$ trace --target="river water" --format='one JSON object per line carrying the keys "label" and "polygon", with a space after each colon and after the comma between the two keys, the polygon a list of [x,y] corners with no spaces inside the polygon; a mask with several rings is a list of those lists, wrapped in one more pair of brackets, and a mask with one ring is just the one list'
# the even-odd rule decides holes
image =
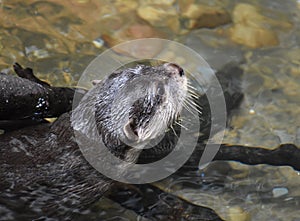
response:
{"label": "river water", "polygon": [[[272,149],[283,143],[293,143],[300,146],[300,2],[296,0],[252,0],[246,0],[242,2],[235,0],[214,1],[196,0],[167,0],[157,1],[113,0],[72,0],[64,1],[52,0],[42,1],[0,0],[0,71],[5,72],[12,72],[12,66],[14,62],[33,68],[37,76],[57,86],[75,86],[87,65],[98,55],[107,49],[119,43],[138,38],[149,37],[163,38],[180,42],[191,48],[201,55],[213,69],[218,70],[225,64],[232,61],[241,62],[245,73],[243,84],[245,97],[240,109],[231,119],[229,128],[225,132],[224,143],[258,146]],[[176,175],[153,185],[164,192],[182,199],[195,206],[199,205],[211,208],[224,220],[273,220],[300,221],[300,173],[288,167],[277,167],[264,165],[248,166],[233,162],[217,162],[210,165],[223,179],[222,187],[203,188],[199,183],[199,172]],[[114,220],[138,220],[138,212],[121,206],[107,199],[103,199],[93,207],[92,213],[85,216],[89,219]],[[168,54],[176,62],[187,62],[184,57],[176,54]],[[225,175],[218,172],[224,163],[230,166]],[[175,220],[193,220],[182,216]]]}

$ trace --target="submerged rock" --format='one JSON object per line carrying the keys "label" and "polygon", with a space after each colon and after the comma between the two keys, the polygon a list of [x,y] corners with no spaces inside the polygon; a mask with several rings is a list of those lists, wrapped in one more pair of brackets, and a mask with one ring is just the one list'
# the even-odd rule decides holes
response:
{"label": "submerged rock", "polygon": [[137,1],[133,0],[117,0],[116,2],[115,0],[115,5],[117,9],[120,13],[127,13],[134,10],[138,7],[138,5]]}
{"label": "submerged rock", "polygon": [[168,5],[169,5],[169,6],[174,4],[175,2],[175,0],[140,0],[140,3],[146,5],[153,4]]}
{"label": "submerged rock", "polygon": [[199,4],[191,4],[187,6],[183,3],[182,3],[180,8],[182,17],[187,19],[186,23],[185,21],[185,25],[188,29],[205,28],[214,28],[231,22],[231,19],[229,14],[227,11],[220,7],[210,6]]}
{"label": "submerged rock", "polygon": [[158,27],[168,26],[167,25],[169,20],[173,20],[175,15],[176,18],[177,13],[176,9],[173,7],[166,6],[162,5],[145,5],[147,6],[142,6],[137,9],[137,13],[139,16],[141,18],[148,22],[152,25]]}
{"label": "submerged rock", "polygon": [[273,20],[261,14],[259,10],[255,6],[248,4],[241,3],[236,5],[233,11],[232,15],[234,24],[229,31],[231,40],[237,43],[253,48],[265,47],[270,46],[275,46],[279,44],[279,39],[277,34],[274,30],[274,27],[291,28],[291,24],[287,22]]}
{"label": "submerged rock", "polygon": [[245,26],[245,24],[235,24],[233,28],[231,29],[230,36],[233,41],[237,43],[242,44],[249,47],[255,48],[269,46],[275,46],[279,44],[279,41],[277,36],[276,33],[270,30],[265,29],[261,28],[257,28],[248,26]]}
{"label": "submerged rock", "polygon": [[134,39],[147,38],[158,38],[163,37],[163,34],[155,30],[155,29],[148,25],[138,24],[133,24],[128,27],[124,29],[121,30],[113,35],[106,34],[102,35],[102,37],[107,44],[115,51],[118,53],[128,55],[132,57],[140,57],[141,53],[149,53],[151,50],[151,54],[155,55],[160,52],[161,48],[162,50],[162,45],[159,45],[155,48],[151,46],[137,43],[135,44],[135,48],[130,47],[112,47],[114,46],[123,42],[129,41]]}
{"label": "submerged rock", "polygon": [[223,37],[219,34],[218,30],[212,29],[200,29],[193,31],[188,35],[184,36],[182,41],[189,47],[196,51],[200,55],[204,58],[213,69],[217,70],[221,68],[227,63],[234,61],[236,62],[240,62],[245,59],[243,57],[243,52],[240,47],[232,42],[228,39]]}
{"label": "submerged rock", "polygon": [[236,206],[237,207],[233,207],[229,208],[229,221],[249,221],[250,219],[250,217],[248,213],[240,207]]}

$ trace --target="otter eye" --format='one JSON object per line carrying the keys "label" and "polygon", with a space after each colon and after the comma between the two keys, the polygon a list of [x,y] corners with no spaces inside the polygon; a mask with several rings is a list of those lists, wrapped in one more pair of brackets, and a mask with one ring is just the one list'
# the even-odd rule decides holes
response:
{"label": "otter eye", "polygon": [[175,69],[176,69],[176,70],[180,76],[183,76],[184,75],[184,71],[183,70],[179,65],[173,63],[169,64]]}
{"label": "otter eye", "polygon": [[182,77],[184,74],[184,72],[182,68],[180,68],[179,73],[180,76]]}
{"label": "otter eye", "polygon": [[164,65],[166,67],[171,71],[175,73],[177,73],[182,77],[184,74],[184,72],[182,68],[178,65],[174,63],[168,63]]}

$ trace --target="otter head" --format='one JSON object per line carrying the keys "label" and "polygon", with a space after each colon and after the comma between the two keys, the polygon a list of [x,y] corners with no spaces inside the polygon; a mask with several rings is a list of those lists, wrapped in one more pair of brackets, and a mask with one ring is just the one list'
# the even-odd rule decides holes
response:
{"label": "otter head", "polygon": [[182,109],[185,100],[187,96],[187,81],[182,68],[175,64],[171,63],[167,63],[162,65],[154,67],[142,65],[115,72],[95,86],[97,89],[97,96],[95,108],[95,116],[97,127],[102,136],[103,142],[109,146],[117,146],[121,143],[130,144],[141,144],[156,138],[164,133],[169,127],[178,117]]}

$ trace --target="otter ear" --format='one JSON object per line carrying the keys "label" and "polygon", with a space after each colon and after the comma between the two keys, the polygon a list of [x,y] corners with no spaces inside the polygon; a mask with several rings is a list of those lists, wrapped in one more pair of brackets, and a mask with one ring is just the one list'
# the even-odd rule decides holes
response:
{"label": "otter ear", "polygon": [[134,129],[132,120],[130,120],[124,125],[123,130],[125,135],[127,139],[128,139],[133,142],[137,141],[139,138],[137,131],[135,130]]}

